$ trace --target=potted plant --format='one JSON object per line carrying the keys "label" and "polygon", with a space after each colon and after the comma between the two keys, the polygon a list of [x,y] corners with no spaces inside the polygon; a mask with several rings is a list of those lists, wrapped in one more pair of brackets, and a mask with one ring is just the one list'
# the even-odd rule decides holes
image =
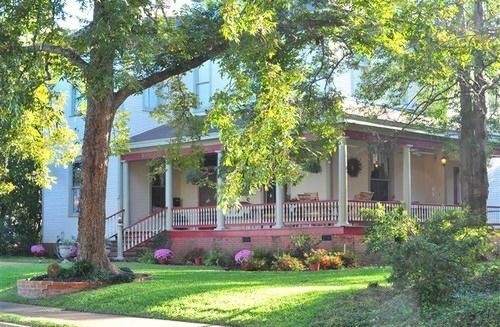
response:
{"label": "potted plant", "polygon": [[45,252],[45,250],[42,244],[37,244],[32,246],[31,247],[31,252],[34,256],[38,257],[39,261],[40,263],[42,258]]}
{"label": "potted plant", "polygon": [[72,257],[72,253],[76,252],[72,249],[77,246],[76,245],[76,241],[75,237],[71,237],[71,239],[66,239],[63,237],[57,239],[57,250],[59,255],[62,260],[63,258],[63,263],[66,263],[70,261],[68,259]]}
{"label": "potted plant", "polygon": [[205,253],[205,250],[202,248],[194,248],[188,252],[185,258],[185,259],[187,262],[191,262],[195,265],[202,265],[203,263],[203,257]]}
{"label": "potted plant", "polygon": [[154,253],[154,258],[161,264],[167,264],[168,260],[170,260],[174,258],[174,256],[173,251],[167,248],[159,248],[161,249],[157,249]]}
{"label": "potted plant", "polygon": [[247,249],[243,249],[239,251],[238,251],[235,256],[234,258],[236,263],[241,265],[243,269],[244,270],[248,270],[248,263],[250,259],[251,259],[253,254],[251,250]]}
{"label": "potted plant", "polygon": [[309,265],[310,271],[317,271],[320,269],[320,265],[324,256],[326,251],[321,249],[317,250],[313,250],[310,252],[306,254],[306,263]]}

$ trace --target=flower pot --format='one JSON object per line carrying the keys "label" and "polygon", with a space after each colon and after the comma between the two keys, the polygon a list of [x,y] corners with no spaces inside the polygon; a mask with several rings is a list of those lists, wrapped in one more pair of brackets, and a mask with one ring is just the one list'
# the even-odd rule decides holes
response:
{"label": "flower pot", "polygon": [[63,262],[68,262],[68,260],[71,256],[71,250],[73,245],[59,245],[59,255],[63,258]]}
{"label": "flower pot", "polygon": [[200,257],[198,257],[194,259],[194,265],[198,265],[196,266],[202,265],[202,258]]}
{"label": "flower pot", "polygon": [[242,269],[245,271],[249,271],[250,269],[250,265],[247,261],[243,261],[241,264]]}
{"label": "flower pot", "polygon": [[158,259],[159,263],[159,264],[163,264],[163,265],[167,264],[167,259],[165,258],[160,258],[162,259]]}
{"label": "flower pot", "polygon": [[320,267],[320,264],[318,263],[312,263],[308,265],[310,266],[309,267],[310,271],[319,271]]}

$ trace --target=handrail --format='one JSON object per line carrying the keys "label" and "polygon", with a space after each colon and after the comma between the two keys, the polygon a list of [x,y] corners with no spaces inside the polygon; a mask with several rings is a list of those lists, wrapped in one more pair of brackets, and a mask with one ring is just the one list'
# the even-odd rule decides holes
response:
{"label": "handrail", "polygon": [[105,238],[108,239],[112,238],[116,236],[118,232],[117,226],[119,219],[123,220],[123,214],[125,210],[123,209],[105,218]]}
{"label": "handrail", "polygon": [[124,241],[124,252],[148,240],[153,237],[167,228],[167,210],[166,208],[146,217],[131,225],[123,229]]}
{"label": "handrail", "polygon": [[124,227],[124,231],[125,230],[138,224],[142,222],[151,218],[156,215],[160,212],[163,212],[167,210],[169,208],[162,208],[161,210],[157,211],[154,213],[143,218],[142,218],[136,222],[133,223],[126,227]]}

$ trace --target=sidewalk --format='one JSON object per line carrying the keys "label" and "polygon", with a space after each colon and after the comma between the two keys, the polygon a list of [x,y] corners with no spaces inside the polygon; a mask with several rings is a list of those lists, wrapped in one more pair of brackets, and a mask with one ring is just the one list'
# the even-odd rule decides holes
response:
{"label": "sidewalk", "polygon": [[40,318],[47,319],[53,322],[78,326],[93,327],[143,327],[194,327],[215,326],[204,324],[180,322],[176,321],[142,318],[104,314],[91,313],[72,311],[68,311],[63,309],[30,305],[18,304],[14,303],[0,302],[0,313],[5,313],[16,314],[24,317],[33,318]]}

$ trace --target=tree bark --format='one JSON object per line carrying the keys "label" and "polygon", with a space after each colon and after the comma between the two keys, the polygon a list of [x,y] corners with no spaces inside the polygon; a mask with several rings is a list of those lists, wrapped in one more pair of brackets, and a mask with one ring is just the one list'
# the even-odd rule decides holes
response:
{"label": "tree bark", "polygon": [[114,115],[114,111],[111,105],[111,98],[101,101],[94,101],[89,97],[88,107],[85,125],[85,130],[82,151],[82,178],[79,225],[78,241],[79,247],[79,259],[90,260],[98,270],[116,270],[105,254],[105,207],[110,133]]}
{"label": "tree bark", "polygon": [[[460,145],[461,151],[460,155],[461,163],[461,179],[462,201],[465,206],[469,208],[473,217],[476,218],[478,223],[485,223],[487,210],[488,188],[487,161],[487,125],[486,82],[483,75],[484,69],[483,53],[479,50],[474,50],[474,58],[472,70],[462,72],[459,76],[461,115],[461,134]],[[483,33],[483,11],[482,0],[477,0],[474,7],[473,18],[474,31],[477,36]]]}

